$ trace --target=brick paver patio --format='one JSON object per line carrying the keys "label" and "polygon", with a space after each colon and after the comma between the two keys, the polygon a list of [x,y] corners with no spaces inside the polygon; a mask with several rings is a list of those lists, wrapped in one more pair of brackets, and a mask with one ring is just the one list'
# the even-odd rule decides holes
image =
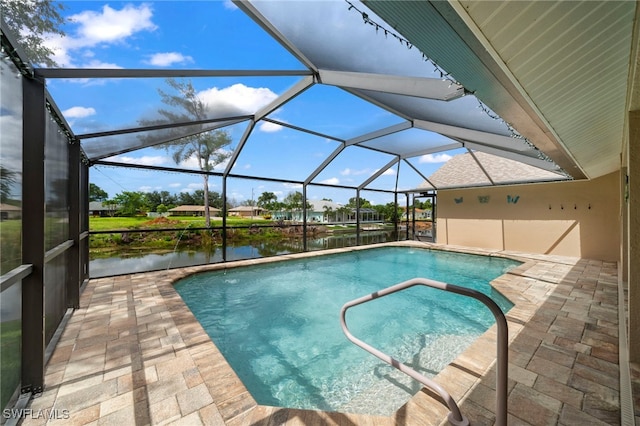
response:
{"label": "brick paver patio", "polygon": [[[91,280],[82,294],[81,307],[73,313],[47,366],[44,392],[32,400],[28,408],[33,412],[55,413],[58,420],[26,415],[23,425],[63,424],[84,425],[264,425],[279,424],[302,425],[434,425],[446,422],[447,410],[424,388],[391,417],[382,417],[258,406],[172,287],[174,280],[198,271],[231,266],[227,264],[196,267]],[[517,253],[508,253],[526,262],[494,281],[493,285],[516,305],[507,314],[510,335],[508,419],[510,425],[603,425],[620,424],[618,348],[618,281],[616,264],[599,261]],[[488,331],[435,378],[460,403],[461,409],[474,425],[494,424],[495,418],[495,327]],[[239,262],[245,264],[274,261],[274,258]],[[507,254],[474,250],[471,252],[503,256]],[[436,246],[440,249],[471,251],[467,249]],[[422,247],[437,247],[429,244],[414,243]]]}

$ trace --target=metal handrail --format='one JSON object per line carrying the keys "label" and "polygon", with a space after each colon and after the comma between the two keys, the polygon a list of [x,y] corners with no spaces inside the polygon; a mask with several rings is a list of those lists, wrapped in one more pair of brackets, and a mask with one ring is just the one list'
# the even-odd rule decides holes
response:
{"label": "metal handrail", "polygon": [[347,310],[352,307],[417,285],[422,285],[474,298],[485,304],[491,311],[495,318],[497,326],[497,363],[496,386],[496,426],[507,426],[507,388],[508,366],[508,330],[506,318],[498,305],[486,295],[478,291],[463,287],[423,278],[415,278],[348,302],[341,308],[340,319],[343,332],[350,341],[392,366],[408,375],[439,394],[450,410],[448,421],[452,424],[458,426],[469,425],[469,420],[461,414],[460,410],[454,399],[438,384],[390,356],[369,345],[352,335],[347,326],[345,318]]}

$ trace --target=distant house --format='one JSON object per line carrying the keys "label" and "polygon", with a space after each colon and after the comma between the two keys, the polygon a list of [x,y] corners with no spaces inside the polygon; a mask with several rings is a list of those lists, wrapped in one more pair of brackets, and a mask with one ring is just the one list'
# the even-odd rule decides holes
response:
{"label": "distant house", "polygon": [[[337,209],[343,207],[342,205],[331,201],[323,200],[307,200],[308,203],[312,208],[307,210],[307,222],[318,222],[322,223],[334,221]],[[280,210],[272,213],[273,219],[280,220],[287,220],[299,222],[303,222],[303,214],[302,210]]]}
{"label": "distant house", "polygon": [[239,206],[228,210],[229,216],[248,217],[252,217],[261,216],[265,210],[263,208],[255,206]]}
{"label": "distant house", "polygon": [[116,204],[111,204],[105,203],[98,201],[93,201],[89,203],[89,215],[96,217],[105,217],[114,216],[115,212],[121,207]]}
{"label": "distant house", "polygon": [[[339,215],[337,211],[345,206],[343,205],[332,201],[322,200],[308,200],[308,203],[313,207],[307,211],[307,220],[310,222],[319,222],[323,223],[330,222],[339,222],[349,218],[342,218],[343,215]],[[302,220],[301,213],[300,211],[300,220]]]}
{"label": "distant house", "polygon": [[[344,209],[343,205],[335,202],[324,200],[307,200],[312,207],[306,211],[307,218],[307,222],[326,223],[356,223],[356,208]],[[303,213],[301,210],[274,211],[273,217],[276,219],[291,220],[300,222],[303,221]],[[377,212],[370,208],[360,208],[360,222],[377,222],[382,220]]]}
{"label": "distant house", "polygon": [[[196,205],[182,205],[168,210],[170,216],[204,216],[205,210],[204,206]],[[221,210],[210,206],[209,208],[210,216],[219,216]]]}
{"label": "distant house", "polygon": [[[416,208],[415,211],[415,218],[418,220],[427,220],[432,218],[432,210],[428,209],[422,209]],[[407,218],[407,214],[405,206],[400,208],[403,210],[402,216],[402,220],[406,220]],[[412,219],[413,215],[412,209],[410,207],[409,212],[409,219]]]}
{"label": "distant house", "polygon": [[21,218],[22,208],[20,207],[2,203],[0,203],[0,220],[17,219]]}

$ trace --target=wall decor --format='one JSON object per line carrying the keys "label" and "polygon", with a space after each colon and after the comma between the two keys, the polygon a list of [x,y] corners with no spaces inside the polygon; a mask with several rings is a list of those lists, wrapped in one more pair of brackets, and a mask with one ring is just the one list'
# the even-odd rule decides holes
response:
{"label": "wall decor", "polygon": [[463,197],[459,197],[461,198],[454,198],[455,203],[458,204],[462,203],[463,201]]}
{"label": "wall decor", "polygon": [[517,196],[515,196],[507,195],[507,203],[509,203],[516,204],[518,201],[520,197],[519,195]]}
{"label": "wall decor", "polygon": [[486,195],[484,196],[478,196],[478,199],[480,203],[488,203],[490,198],[490,196]]}

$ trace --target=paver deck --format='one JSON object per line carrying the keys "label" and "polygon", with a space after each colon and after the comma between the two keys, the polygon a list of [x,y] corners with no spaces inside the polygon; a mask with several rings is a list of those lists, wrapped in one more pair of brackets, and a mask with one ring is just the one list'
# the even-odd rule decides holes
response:
{"label": "paver deck", "polygon": [[[393,415],[384,417],[279,408],[258,405],[173,288],[173,281],[195,272],[233,266],[228,264],[196,267],[91,280],[82,293],[81,307],[73,313],[46,367],[45,388],[29,405],[31,415],[24,418],[23,425],[63,424],[68,425],[272,425],[434,425],[446,423],[447,410],[434,399],[432,392],[423,389]],[[590,260],[518,253],[490,252],[414,242],[418,246],[519,258],[525,263],[491,283],[515,304],[507,316],[509,331],[509,372],[508,421],[510,425],[603,425],[620,424],[618,345],[618,281],[616,264]],[[435,378],[459,402],[461,409],[474,425],[494,424],[495,418],[495,327],[489,330]],[[248,264],[275,261],[271,258],[238,262]],[[632,374],[640,384],[640,369],[634,368]],[[54,414],[37,416],[33,413]]]}

